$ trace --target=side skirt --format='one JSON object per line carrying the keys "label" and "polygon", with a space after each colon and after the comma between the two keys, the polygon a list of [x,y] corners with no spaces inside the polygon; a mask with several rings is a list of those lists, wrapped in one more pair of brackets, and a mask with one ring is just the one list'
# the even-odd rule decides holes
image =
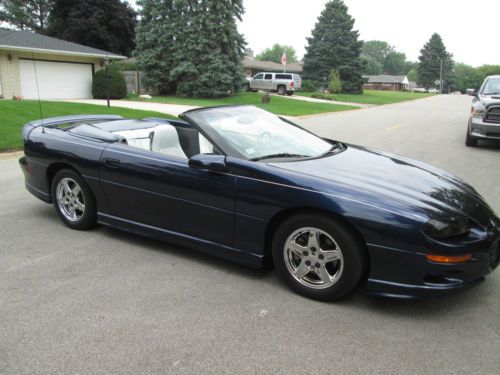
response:
{"label": "side skirt", "polygon": [[171,231],[164,229],[129,220],[98,212],[97,217],[98,223],[128,232],[130,232],[145,236],[162,240],[178,245],[194,249],[198,251],[237,263],[254,268],[261,268],[263,265],[264,256],[239,250],[231,247],[208,241],[180,233]]}

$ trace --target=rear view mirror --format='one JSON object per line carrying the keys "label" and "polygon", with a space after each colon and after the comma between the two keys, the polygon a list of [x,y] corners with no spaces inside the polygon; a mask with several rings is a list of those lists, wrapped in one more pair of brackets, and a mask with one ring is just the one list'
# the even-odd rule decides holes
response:
{"label": "rear view mirror", "polygon": [[188,163],[191,168],[196,169],[201,169],[218,172],[222,172],[227,171],[226,160],[225,162],[226,157],[224,155],[204,154],[199,154],[190,158]]}

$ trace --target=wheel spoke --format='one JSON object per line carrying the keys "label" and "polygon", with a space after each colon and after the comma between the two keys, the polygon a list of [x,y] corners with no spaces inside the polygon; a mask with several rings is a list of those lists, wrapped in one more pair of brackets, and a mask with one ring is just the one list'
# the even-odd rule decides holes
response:
{"label": "wheel spoke", "polygon": [[85,205],[78,200],[76,200],[75,203],[77,209],[82,212],[85,210]]}
{"label": "wheel spoke", "polygon": [[316,273],[323,283],[327,284],[331,282],[331,278],[328,272],[324,266],[325,265],[320,266],[320,267],[315,269],[315,271]]}
{"label": "wheel spoke", "polygon": [[298,267],[294,272],[295,276],[299,279],[301,279],[308,273],[309,273],[310,268],[306,265],[305,261],[302,261]]}
{"label": "wheel spoke", "polygon": [[66,195],[70,193],[71,193],[71,189],[67,181],[63,181],[62,185],[63,185],[64,190],[65,194]]}
{"label": "wheel spoke", "polygon": [[309,245],[307,245],[309,249],[314,248],[318,250],[320,249],[319,244],[319,232],[311,230],[309,233],[308,244]]}
{"label": "wheel spoke", "polygon": [[340,255],[338,250],[329,250],[327,251],[322,251],[325,261],[326,262],[336,261],[336,260],[340,259]]}
{"label": "wheel spoke", "polygon": [[74,196],[78,196],[78,194],[79,194],[81,190],[79,186],[80,185],[75,185],[75,186],[72,190],[72,192]]}
{"label": "wheel spoke", "polygon": [[300,245],[293,241],[289,243],[289,248],[293,253],[302,258],[303,256],[304,251],[308,250],[307,249],[307,248]]}

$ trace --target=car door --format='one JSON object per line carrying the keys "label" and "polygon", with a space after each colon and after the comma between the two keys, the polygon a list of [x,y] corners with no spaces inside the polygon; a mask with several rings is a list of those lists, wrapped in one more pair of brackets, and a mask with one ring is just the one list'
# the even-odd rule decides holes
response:
{"label": "car door", "polygon": [[263,89],[264,83],[263,85],[264,79],[264,75],[263,73],[259,73],[252,78],[251,83],[251,88],[254,89]]}
{"label": "car door", "polygon": [[264,75],[263,86],[262,88],[266,90],[272,90],[273,88],[273,74],[269,73],[267,73]]}
{"label": "car door", "polygon": [[123,144],[111,144],[104,151],[101,157],[100,179],[102,188],[108,201],[111,215],[116,218],[206,240],[230,246],[233,242],[235,199],[235,177],[227,174],[189,168],[187,159],[149,151]]}

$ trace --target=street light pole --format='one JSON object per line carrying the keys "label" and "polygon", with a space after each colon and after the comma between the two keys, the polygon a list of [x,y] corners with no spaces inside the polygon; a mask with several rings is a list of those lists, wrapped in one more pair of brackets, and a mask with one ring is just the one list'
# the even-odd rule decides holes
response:
{"label": "street light pole", "polygon": [[109,59],[107,54],[104,61],[105,63],[106,82],[106,89],[107,105],[108,109],[110,106],[110,97],[109,78]]}

